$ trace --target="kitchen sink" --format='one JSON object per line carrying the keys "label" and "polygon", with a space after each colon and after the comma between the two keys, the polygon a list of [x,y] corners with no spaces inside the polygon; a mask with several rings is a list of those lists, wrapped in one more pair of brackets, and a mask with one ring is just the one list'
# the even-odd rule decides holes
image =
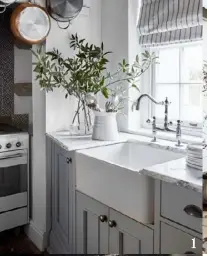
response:
{"label": "kitchen sink", "polygon": [[82,150],[76,152],[76,184],[78,190],[116,210],[140,222],[148,224],[152,224],[154,220],[154,215],[153,211],[154,207],[154,180],[147,176],[140,174],[140,171],[147,167],[178,159],[183,157],[183,154],[177,153],[169,150],[157,148],[142,143],[134,142],[126,142],[105,146]]}

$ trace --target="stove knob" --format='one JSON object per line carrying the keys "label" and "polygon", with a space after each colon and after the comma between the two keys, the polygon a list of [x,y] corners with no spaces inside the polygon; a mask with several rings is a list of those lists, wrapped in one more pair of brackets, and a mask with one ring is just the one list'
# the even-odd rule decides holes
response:
{"label": "stove knob", "polygon": [[21,142],[17,142],[16,145],[16,147],[21,147]]}
{"label": "stove knob", "polygon": [[10,149],[12,147],[11,143],[7,143],[6,146],[7,149]]}

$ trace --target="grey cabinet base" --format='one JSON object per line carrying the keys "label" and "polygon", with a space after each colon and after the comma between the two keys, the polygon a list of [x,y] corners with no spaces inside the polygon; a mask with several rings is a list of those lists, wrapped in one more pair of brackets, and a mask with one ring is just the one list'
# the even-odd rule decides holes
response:
{"label": "grey cabinet base", "polygon": [[76,253],[81,254],[117,254],[121,255],[128,254],[153,254],[153,230],[118,212],[80,192],[76,191]]}
{"label": "grey cabinet base", "polygon": [[[196,253],[200,253],[202,249],[201,247],[202,235],[193,227],[191,221],[188,226],[181,225],[188,222],[178,221],[179,215],[175,216],[171,217],[172,212],[165,208],[161,207],[162,202],[162,182],[155,179],[154,218],[154,224],[150,227],[142,224],[120,213],[76,190],[75,156],[75,152],[69,152],[60,147],[58,144],[49,138],[47,138],[47,223],[48,245],[48,252],[52,254],[121,254],[159,254],[164,253],[168,254],[173,253],[180,254],[192,251],[191,246],[191,241],[195,236],[197,245]],[[113,221],[117,224],[111,228],[109,221]],[[174,198],[170,202],[174,202]],[[167,203],[169,201],[163,199]],[[169,240],[173,241],[169,244]]]}
{"label": "grey cabinet base", "polygon": [[[49,251],[56,254],[74,254],[74,223],[75,215],[74,211],[75,197],[75,186],[73,170],[73,154],[62,148],[56,143],[48,138],[47,139],[47,225],[48,243]],[[49,207],[50,213],[48,210]]]}
{"label": "grey cabinet base", "polygon": [[50,233],[50,237],[49,246],[47,250],[49,254],[69,254],[69,250],[68,252],[67,250],[64,246],[62,242],[59,238],[60,237],[56,236],[55,232],[51,231]]}

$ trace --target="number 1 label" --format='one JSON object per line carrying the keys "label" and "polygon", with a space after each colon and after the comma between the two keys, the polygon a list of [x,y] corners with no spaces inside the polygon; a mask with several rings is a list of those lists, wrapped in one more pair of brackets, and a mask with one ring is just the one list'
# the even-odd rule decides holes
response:
{"label": "number 1 label", "polygon": [[195,240],[195,238],[193,238],[192,241],[192,248],[191,246],[192,249],[196,249]]}

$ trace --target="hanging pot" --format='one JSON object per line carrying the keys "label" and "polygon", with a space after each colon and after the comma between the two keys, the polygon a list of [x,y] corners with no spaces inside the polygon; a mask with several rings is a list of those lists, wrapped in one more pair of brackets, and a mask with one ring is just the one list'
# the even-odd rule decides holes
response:
{"label": "hanging pot", "polygon": [[51,26],[49,14],[47,12],[44,8],[38,5],[29,3],[21,3],[13,12],[11,18],[11,29],[15,37],[22,42],[28,44],[32,45],[33,44],[39,44],[43,42],[46,38],[49,33]]}
{"label": "hanging pot", "polygon": [[1,0],[0,3],[0,13],[1,13],[5,12],[7,7],[12,4],[16,2],[16,0]]}
{"label": "hanging pot", "polygon": [[[77,17],[78,13],[79,14],[83,7],[83,0],[46,0],[46,3],[47,9],[51,17],[57,21],[58,23],[58,26],[63,29],[67,29],[69,27],[71,20],[72,20]],[[59,23],[67,23],[67,25],[63,27],[59,25]]]}

